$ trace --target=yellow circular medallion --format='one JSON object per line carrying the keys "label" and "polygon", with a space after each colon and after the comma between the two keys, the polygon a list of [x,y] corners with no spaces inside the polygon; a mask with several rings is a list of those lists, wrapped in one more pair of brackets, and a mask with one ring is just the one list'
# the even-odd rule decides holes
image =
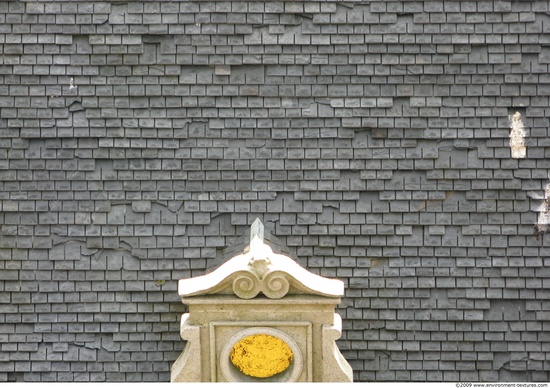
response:
{"label": "yellow circular medallion", "polygon": [[255,334],[246,337],[237,342],[233,347],[230,353],[230,360],[236,368],[246,375],[259,378],[265,378],[273,376],[286,370],[289,366],[293,358],[293,354],[291,349],[285,342],[278,338],[267,334]]}

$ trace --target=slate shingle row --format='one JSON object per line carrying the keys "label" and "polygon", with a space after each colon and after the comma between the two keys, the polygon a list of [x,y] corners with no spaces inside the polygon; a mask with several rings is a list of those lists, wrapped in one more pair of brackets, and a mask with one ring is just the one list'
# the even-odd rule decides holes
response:
{"label": "slate shingle row", "polygon": [[[340,347],[353,367],[356,381],[547,381],[550,359],[550,255],[544,215],[548,210],[550,61],[548,1],[207,2],[149,2],[12,1],[0,3],[0,304],[0,381],[169,381],[169,368],[183,348],[177,321],[186,308],[177,301],[176,280],[202,274],[224,256],[223,251],[258,217],[311,271],[345,280],[347,290],[339,310],[345,322]],[[526,158],[513,159],[509,143],[511,115],[520,112],[525,134]]]}

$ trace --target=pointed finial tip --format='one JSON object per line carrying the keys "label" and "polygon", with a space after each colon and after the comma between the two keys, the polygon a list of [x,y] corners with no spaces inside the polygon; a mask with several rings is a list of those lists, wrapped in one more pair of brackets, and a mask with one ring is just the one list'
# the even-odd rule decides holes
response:
{"label": "pointed finial tip", "polygon": [[256,218],[256,219],[251,226],[250,241],[254,240],[254,238],[259,238],[263,243],[264,237],[264,226],[262,222],[261,222],[259,218]]}

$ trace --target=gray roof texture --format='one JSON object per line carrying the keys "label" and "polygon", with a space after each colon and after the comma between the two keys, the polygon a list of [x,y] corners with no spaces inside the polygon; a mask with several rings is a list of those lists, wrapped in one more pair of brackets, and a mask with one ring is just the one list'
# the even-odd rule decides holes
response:
{"label": "gray roof texture", "polygon": [[[0,1],[0,381],[169,381],[169,368],[185,346],[179,335],[179,318],[185,310],[177,295],[177,280],[204,274],[257,218],[313,273],[344,280],[347,294],[338,308],[345,324],[339,347],[352,366],[356,381],[549,381],[550,362],[550,248],[545,215],[549,208],[550,117],[550,1],[541,1],[201,1],[28,1]],[[525,158],[512,158],[510,144],[510,117],[518,112],[523,123]]]}

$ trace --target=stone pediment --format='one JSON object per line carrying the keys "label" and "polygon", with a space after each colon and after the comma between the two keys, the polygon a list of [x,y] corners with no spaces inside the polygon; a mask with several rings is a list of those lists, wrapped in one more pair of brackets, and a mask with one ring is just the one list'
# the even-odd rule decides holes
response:
{"label": "stone pediment", "polygon": [[312,273],[303,268],[291,258],[285,255],[274,253],[272,248],[264,242],[263,233],[263,224],[257,218],[251,228],[250,243],[243,252],[233,257],[212,272],[205,275],[193,278],[180,280],[178,286],[179,294],[182,298],[217,294],[221,295],[225,294],[234,295],[242,299],[250,299],[262,294],[271,299],[278,299],[288,295],[312,295],[336,298],[343,296],[344,292],[344,283],[339,280],[325,278]]}

